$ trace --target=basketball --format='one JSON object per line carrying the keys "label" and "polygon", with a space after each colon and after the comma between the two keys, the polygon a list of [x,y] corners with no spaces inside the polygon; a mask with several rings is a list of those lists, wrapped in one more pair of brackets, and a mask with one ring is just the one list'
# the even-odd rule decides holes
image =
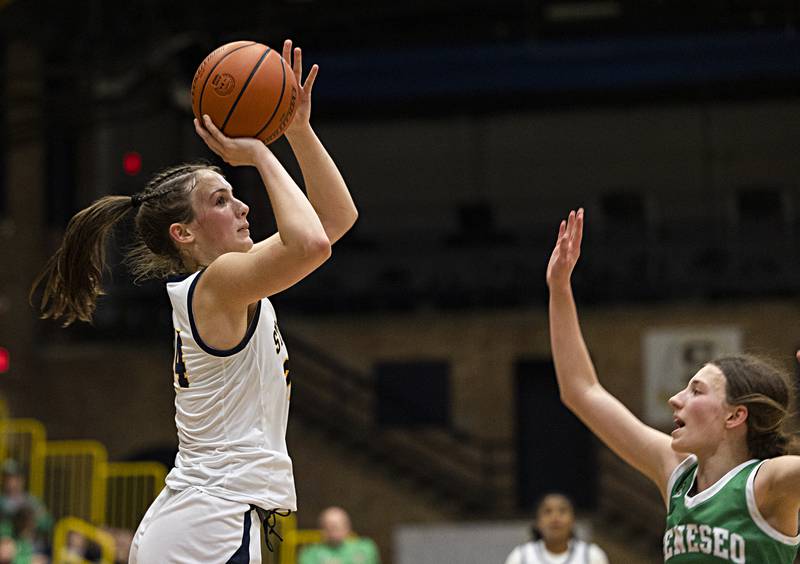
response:
{"label": "basketball", "polygon": [[278,51],[259,43],[251,41],[238,41],[223,45],[212,52],[201,62],[194,76],[191,88],[193,115],[200,120],[205,113],[223,133],[230,137],[255,137],[268,144],[280,137],[291,123],[295,111],[298,88],[295,76],[291,68]]}

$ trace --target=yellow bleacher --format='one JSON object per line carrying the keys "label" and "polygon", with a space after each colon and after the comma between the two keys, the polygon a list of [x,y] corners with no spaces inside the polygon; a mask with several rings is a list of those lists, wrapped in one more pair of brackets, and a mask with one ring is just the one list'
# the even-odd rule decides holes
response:
{"label": "yellow bleacher", "polygon": [[162,464],[154,462],[108,462],[107,450],[100,442],[89,440],[65,441],[47,441],[44,425],[36,419],[10,418],[5,403],[0,400],[0,460],[11,458],[19,462],[23,470],[30,493],[41,499],[56,521],[53,539],[54,562],[75,562],[77,558],[66,553],[66,545],[70,531],[78,533],[97,544],[101,550],[103,561],[113,562],[114,539],[103,527],[134,530],[148,507],[163,486],[167,470]]}
{"label": "yellow bleacher", "polygon": [[[53,534],[53,563],[73,563],[82,564],[83,560],[68,551],[69,535],[74,532],[96,544],[100,549],[102,563],[113,563],[115,559],[115,540],[107,529],[135,530],[148,507],[164,486],[166,468],[158,462],[109,462],[105,446],[94,440],[48,441],[44,425],[38,420],[27,418],[10,418],[6,403],[0,397],[0,461],[10,457],[19,462],[24,471],[29,491],[42,500],[56,521]],[[275,552],[268,551],[262,539],[262,563],[267,564],[292,564],[296,562],[299,546],[321,541],[321,533],[317,530],[298,530],[295,517],[278,518],[278,530],[285,541],[278,543]]]}

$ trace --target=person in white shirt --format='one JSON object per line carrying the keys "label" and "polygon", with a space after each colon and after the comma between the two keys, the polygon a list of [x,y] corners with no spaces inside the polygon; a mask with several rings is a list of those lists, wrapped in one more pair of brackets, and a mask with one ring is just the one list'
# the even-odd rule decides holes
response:
{"label": "person in white shirt", "polygon": [[506,559],[505,564],[608,564],[608,559],[604,551],[595,544],[578,539],[575,535],[575,514],[573,504],[566,495],[559,493],[551,493],[544,496],[536,507],[535,519],[532,529],[532,540],[514,548]]}
{"label": "person in white shirt", "polygon": [[285,134],[302,172],[306,196],[266,145],[255,138],[227,138],[205,115],[194,123],[196,132],[211,150],[232,166],[252,166],[260,173],[279,231],[257,243],[250,239],[249,206],[240,200],[218,168],[204,164],[179,165],[157,174],[140,193],[131,196],[107,195],[73,216],[61,245],[33,286],[43,285],[42,316],[61,319],[66,326],[76,320],[91,321],[105,269],[105,242],[115,223],[133,211],[137,237],[128,260],[136,279],[173,277],[166,285],[172,308],[174,354],[172,386],[174,390],[179,451],[165,488],[147,511],[131,544],[131,564],[190,562],[261,563],[259,522],[265,526],[268,548],[277,512],[297,510],[292,465],[285,443],[290,393],[289,357],[269,298],[305,278],[329,258],[332,245],[352,227],[358,215],[342,175],[310,125],[311,92],[319,68],[314,64],[303,84],[301,50],[286,40],[282,57],[292,65],[298,86],[295,115]]}

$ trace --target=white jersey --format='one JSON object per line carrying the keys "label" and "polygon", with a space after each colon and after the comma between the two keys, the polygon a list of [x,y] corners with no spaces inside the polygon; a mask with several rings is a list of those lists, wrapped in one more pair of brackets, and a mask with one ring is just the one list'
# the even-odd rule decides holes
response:
{"label": "white jersey", "polygon": [[608,564],[608,560],[604,552],[597,545],[573,538],[568,544],[568,550],[560,554],[550,553],[542,540],[531,541],[515,548],[506,559],[506,564]]}
{"label": "white jersey", "polygon": [[263,508],[296,510],[296,498],[292,466],[285,440],[289,408],[290,388],[286,349],[279,331],[272,303],[264,297],[257,305],[243,340],[232,349],[217,350],[204,343],[198,334],[191,306],[194,291],[202,270],[178,282],[168,282],[167,289],[172,304],[175,335],[174,380],[176,416],[179,449],[173,470],[166,477],[166,485],[176,491],[193,487],[214,496]]}

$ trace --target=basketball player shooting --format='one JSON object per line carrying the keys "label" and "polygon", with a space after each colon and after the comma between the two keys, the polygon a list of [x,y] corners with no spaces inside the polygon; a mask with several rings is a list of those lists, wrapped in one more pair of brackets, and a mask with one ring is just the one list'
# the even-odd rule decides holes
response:
{"label": "basketball player shooting", "polygon": [[286,40],[282,56],[290,62],[298,88],[294,118],[284,132],[300,166],[308,193],[307,197],[261,139],[227,137],[205,116],[194,122],[197,133],[212,151],[233,166],[252,166],[259,172],[274,212],[278,232],[257,244],[250,237],[247,205],[236,197],[234,189],[215,167],[202,164],[179,165],[156,175],[142,192],[129,196],[106,196],[73,216],[61,245],[33,286],[44,285],[41,307],[44,317],[60,318],[67,325],[78,319],[90,322],[101,287],[106,237],[116,221],[134,211],[137,245],[128,257],[132,272],[139,278],[174,276],[167,284],[174,328],[174,388],[179,451],[165,487],[148,510],[135,534],[130,555],[130,563],[180,562],[261,563],[259,521],[265,525],[268,547],[277,512],[297,509],[293,473],[285,439],[290,393],[287,353],[269,297],[294,285],[318,268],[331,255],[331,247],[354,223],[358,214],[340,172],[310,125],[311,95],[318,68],[315,64],[302,84],[302,52]]}

